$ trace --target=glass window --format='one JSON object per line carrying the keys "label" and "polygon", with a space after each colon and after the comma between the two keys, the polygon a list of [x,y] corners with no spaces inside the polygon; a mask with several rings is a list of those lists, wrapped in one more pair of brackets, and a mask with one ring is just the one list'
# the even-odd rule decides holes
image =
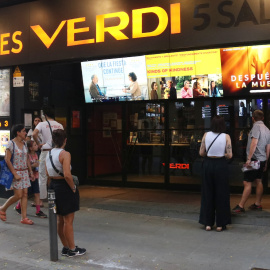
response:
{"label": "glass window", "polygon": [[199,150],[203,134],[210,129],[212,113],[211,101],[204,100],[190,101],[186,100],[182,102],[171,103],[169,107],[170,149],[170,162],[169,166],[170,176],[170,183],[185,184],[200,184],[201,178],[201,164],[202,160],[199,154]]}
{"label": "glass window", "polygon": [[164,148],[165,134],[164,130],[165,114],[164,103],[142,103],[140,104],[129,104],[127,107],[128,112],[127,127],[127,157],[125,161],[125,166],[127,173],[127,181],[136,182],[151,182],[164,183]]}

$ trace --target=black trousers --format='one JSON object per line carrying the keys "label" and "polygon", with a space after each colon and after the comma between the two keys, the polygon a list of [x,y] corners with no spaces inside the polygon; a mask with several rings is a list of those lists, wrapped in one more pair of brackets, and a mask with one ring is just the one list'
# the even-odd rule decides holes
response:
{"label": "black trousers", "polygon": [[215,222],[217,227],[221,227],[231,223],[230,198],[228,178],[228,167],[227,162],[225,158],[208,158],[206,157],[204,161],[203,168],[202,184],[201,199],[201,208],[200,212],[199,223],[208,226],[213,226]]}

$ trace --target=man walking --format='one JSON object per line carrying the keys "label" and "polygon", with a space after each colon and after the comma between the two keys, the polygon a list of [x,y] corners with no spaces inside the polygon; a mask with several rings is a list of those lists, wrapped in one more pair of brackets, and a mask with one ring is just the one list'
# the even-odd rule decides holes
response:
{"label": "man walking", "polygon": [[[43,113],[45,117],[46,121],[42,122],[39,123],[36,127],[33,132],[33,138],[41,150],[41,153],[39,159],[39,177],[40,199],[40,205],[42,205],[42,200],[47,198],[47,179],[45,163],[46,157],[49,151],[53,148],[52,143],[52,131],[58,129],[63,129],[63,126],[61,124],[54,120],[54,110],[50,107],[46,107],[44,108],[43,109]],[[40,133],[42,136],[42,144],[38,139],[38,137]]]}
{"label": "man walking", "polygon": [[247,156],[246,167],[250,166],[251,161],[260,161],[260,168],[257,170],[249,170],[244,173],[244,178],[243,182],[244,186],[242,197],[239,203],[232,211],[234,213],[241,213],[245,212],[244,206],[249,197],[251,193],[252,188],[252,184],[255,180],[256,186],[256,202],[249,207],[250,210],[262,210],[261,202],[263,193],[263,182],[262,184],[263,173],[266,169],[270,151],[270,133],[269,129],[265,126],[263,122],[264,118],[264,113],[260,110],[255,110],[252,115],[253,127],[250,132],[248,138],[248,142],[246,152]]}

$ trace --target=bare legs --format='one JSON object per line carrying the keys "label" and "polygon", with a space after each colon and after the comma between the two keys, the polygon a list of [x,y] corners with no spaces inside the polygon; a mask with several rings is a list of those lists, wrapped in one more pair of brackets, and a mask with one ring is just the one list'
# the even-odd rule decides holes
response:
{"label": "bare legs", "polygon": [[[243,181],[244,185],[244,189],[241,200],[239,204],[240,207],[243,208],[251,193],[252,187],[252,182]],[[256,186],[256,200],[255,204],[259,206],[260,204],[261,206],[261,202],[263,194],[263,186],[262,181],[261,179],[257,179],[255,180]]]}
{"label": "bare legs", "polygon": [[74,239],[73,224],[75,213],[72,213],[65,216],[58,215],[58,225],[57,223],[58,230],[58,234],[61,241],[64,247],[68,247],[68,248],[73,250],[75,247]]}
{"label": "bare legs", "polygon": [[6,211],[11,205],[15,203],[19,200],[21,200],[21,211],[22,219],[26,218],[27,210],[27,203],[28,197],[27,199],[28,189],[26,188],[24,189],[14,189],[14,195],[9,198],[5,203],[4,205],[0,207],[0,210],[4,212],[6,212]]}
{"label": "bare legs", "polygon": [[243,208],[244,208],[244,206],[246,202],[247,201],[249,196],[250,196],[252,187],[252,182],[243,181],[244,187],[244,188],[241,200],[239,204],[240,207]]}
{"label": "bare legs", "polygon": [[263,194],[263,186],[262,181],[261,179],[257,179],[255,180],[256,184],[256,200],[255,204],[259,206],[260,204],[261,206],[261,202]]}

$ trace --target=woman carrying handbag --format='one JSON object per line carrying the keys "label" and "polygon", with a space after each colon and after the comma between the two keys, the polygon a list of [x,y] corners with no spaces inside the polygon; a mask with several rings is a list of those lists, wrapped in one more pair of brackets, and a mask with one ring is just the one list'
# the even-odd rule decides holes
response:
{"label": "woman carrying handbag", "polygon": [[[15,138],[9,142],[6,150],[6,154],[5,158],[7,165],[14,177],[11,187],[14,191],[14,195],[9,198],[4,204],[3,206],[0,206],[0,218],[2,221],[6,221],[6,212],[8,207],[19,200],[21,201],[21,223],[31,225],[35,223],[27,217],[28,186],[31,186],[30,181],[30,177],[33,181],[33,172],[29,161],[27,148],[25,144],[26,135],[26,131],[24,125],[19,124],[12,127],[12,134]],[[14,153],[13,158],[13,164],[11,160],[12,153]]]}
{"label": "woman carrying handbag", "polygon": [[232,158],[232,149],[230,136],[224,133],[226,129],[224,118],[220,116],[215,116],[212,120],[211,127],[211,131],[204,134],[199,152],[202,157],[204,157],[202,179],[201,204],[199,223],[205,226],[206,232],[211,230],[216,221],[216,230],[219,232],[226,229],[226,225],[231,223],[230,202],[228,175],[228,168],[227,159]]}

